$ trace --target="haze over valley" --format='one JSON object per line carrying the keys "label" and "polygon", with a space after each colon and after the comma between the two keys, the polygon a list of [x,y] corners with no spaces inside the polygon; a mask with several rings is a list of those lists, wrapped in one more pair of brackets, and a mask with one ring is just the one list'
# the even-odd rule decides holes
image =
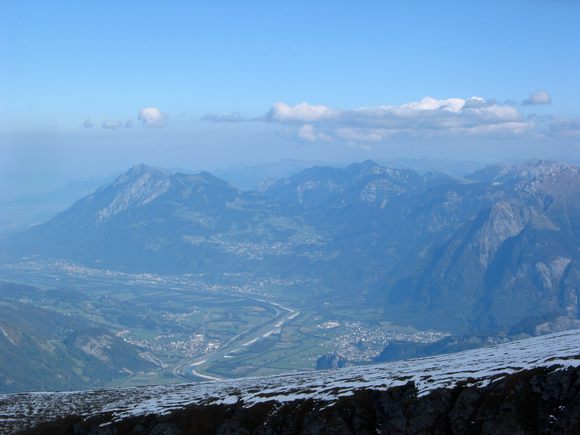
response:
{"label": "haze over valley", "polygon": [[3,1],[0,17],[0,433],[67,434],[417,434],[580,434],[580,56],[580,2],[536,0],[485,1],[239,2],[29,1]]}
{"label": "haze over valley", "polygon": [[2,382],[4,391],[79,388],[239,377],[369,363],[409,355],[446,352],[577,327],[580,323],[577,303],[580,172],[574,165],[532,159],[521,164],[489,166],[458,178],[435,172],[420,173],[366,161],[342,167],[314,166],[286,178],[268,180],[255,190],[241,190],[207,172],[188,173],[138,165],[78,201],[47,222],[8,236],[2,240],[3,317],[1,342],[4,348]]}

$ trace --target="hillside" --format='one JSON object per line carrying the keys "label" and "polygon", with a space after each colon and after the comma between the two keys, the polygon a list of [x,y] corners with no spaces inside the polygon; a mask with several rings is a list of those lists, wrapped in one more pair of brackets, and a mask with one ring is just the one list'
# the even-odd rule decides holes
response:
{"label": "hillside", "polygon": [[264,185],[262,191],[242,192],[208,173],[192,174],[173,173],[140,165],[81,200],[51,220],[11,239],[0,249],[12,261],[20,257],[61,258],[104,269],[165,274],[207,274],[246,273],[251,275],[315,280],[338,295],[363,296],[367,303],[383,308],[387,319],[424,328],[446,329],[458,333],[498,334],[525,324],[528,333],[555,331],[580,316],[578,285],[580,281],[580,170],[572,165],[536,160],[513,166],[491,166],[459,180],[436,172],[422,175],[407,169],[386,168],[370,160],[343,168],[313,167],[287,178]]}
{"label": "hillside", "polygon": [[105,430],[110,432],[155,433],[232,432],[241,433],[325,433],[331,426],[334,431],[358,433],[416,433],[422,431],[433,433],[537,433],[542,432],[575,433],[580,427],[580,332],[575,330],[449,355],[371,366],[223,382],[64,393],[30,393],[0,396],[0,429],[6,432],[25,429],[37,433],[100,433]]}
{"label": "hillside", "polygon": [[[128,374],[151,371],[158,368],[158,362],[143,348],[126,342],[103,324],[77,310],[65,311],[65,301],[78,303],[77,307],[90,304],[90,299],[82,293],[64,289],[43,290],[33,287],[0,282],[0,392],[31,391],[49,389],[61,390],[95,388],[122,378],[126,378]],[[47,302],[51,300],[61,301],[52,306]]]}

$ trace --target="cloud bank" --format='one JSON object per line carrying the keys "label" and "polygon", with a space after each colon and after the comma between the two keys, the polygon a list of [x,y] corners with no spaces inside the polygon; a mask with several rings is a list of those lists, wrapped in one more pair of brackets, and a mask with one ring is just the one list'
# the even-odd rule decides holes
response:
{"label": "cloud bank", "polygon": [[201,118],[207,121],[222,122],[226,119],[231,122],[238,120],[243,121],[259,121],[284,125],[294,132],[298,139],[308,142],[342,142],[350,146],[369,148],[371,144],[383,141],[395,136],[409,136],[421,138],[449,136],[491,136],[500,137],[521,135],[533,129],[533,121],[522,114],[513,102],[501,102],[480,97],[438,99],[431,97],[426,97],[420,100],[400,105],[390,105],[370,106],[351,109],[340,109],[318,104],[314,105],[304,102],[294,105],[278,101],[263,117],[248,119],[238,114],[224,118],[217,115],[207,115]]}
{"label": "cloud bank", "polygon": [[[294,105],[283,102],[275,103],[263,116],[252,118],[245,117],[239,113],[228,115],[206,114],[200,120],[214,122],[264,122],[282,125],[298,139],[305,142],[340,142],[350,146],[367,149],[375,143],[402,136],[418,138],[479,136],[500,138],[521,136],[527,134],[538,134],[539,118],[532,115],[524,115],[518,110],[517,103],[512,101],[502,102],[481,97],[436,99],[428,96],[420,100],[398,105],[369,106],[352,109],[341,109],[319,104],[311,104],[304,102]],[[529,104],[546,104],[552,99],[544,90],[530,95]]]}
{"label": "cloud bank", "polygon": [[550,131],[555,134],[566,137],[580,137],[580,118],[570,118],[568,119],[558,119],[553,121],[550,126]]}
{"label": "cloud bank", "polygon": [[308,124],[328,129],[343,135],[363,134],[369,137],[377,138],[394,133],[406,132],[411,133],[421,132],[430,134],[440,132],[477,134],[503,130],[510,133],[518,133],[528,128],[528,123],[514,105],[476,97],[465,99],[455,98],[440,100],[430,97],[426,97],[419,101],[398,106],[386,105],[360,108],[349,110],[334,109],[326,106],[301,103],[294,106],[283,103],[276,103],[264,117],[265,121],[283,124]]}

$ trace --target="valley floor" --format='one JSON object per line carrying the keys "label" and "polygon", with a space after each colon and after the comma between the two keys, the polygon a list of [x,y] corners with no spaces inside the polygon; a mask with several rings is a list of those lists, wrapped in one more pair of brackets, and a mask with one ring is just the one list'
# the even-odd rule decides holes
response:
{"label": "valley floor", "polygon": [[[0,391],[63,390],[109,386],[125,386],[209,380],[269,375],[314,369],[320,356],[334,351],[350,361],[369,364],[392,340],[409,340],[430,344],[446,334],[438,331],[420,331],[386,322],[381,312],[351,298],[338,299],[315,283],[250,276],[162,276],[151,274],[130,274],[82,267],[62,262],[29,262],[0,265],[0,280],[19,284],[8,284],[0,297],[0,308],[12,317],[6,341],[0,336],[1,350],[15,362],[4,363],[4,386],[0,385]],[[33,364],[17,341],[18,331],[27,331],[25,335],[34,343],[47,342],[46,348],[37,352],[39,360]],[[70,365],[48,361],[53,353],[70,355]],[[50,383],[61,373],[65,377],[78,372],[79,380]],[[55,377],[35,371],[37,366],[46,367],[52,364]],[[125,356],[131,349],[136,357],[129,361]],[[19,380],[14,371],[27,372]],[[47,320],[39,322],[39,313]],[[100,370],[90,369],[96,363]]]}

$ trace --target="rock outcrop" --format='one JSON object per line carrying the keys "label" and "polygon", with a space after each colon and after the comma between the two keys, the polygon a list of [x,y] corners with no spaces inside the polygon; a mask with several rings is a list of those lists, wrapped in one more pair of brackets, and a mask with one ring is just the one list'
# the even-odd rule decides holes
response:
{"label": "rock outcrop", "polygon": [[544,433],[577,434],[580,430],[580,331],[568,331],[454,354],[371,366],[230,381],[65,393],[28,393],[0,396],[0,431],[42,434],[205,434],[329,434],[421,434],[533,434]]}

